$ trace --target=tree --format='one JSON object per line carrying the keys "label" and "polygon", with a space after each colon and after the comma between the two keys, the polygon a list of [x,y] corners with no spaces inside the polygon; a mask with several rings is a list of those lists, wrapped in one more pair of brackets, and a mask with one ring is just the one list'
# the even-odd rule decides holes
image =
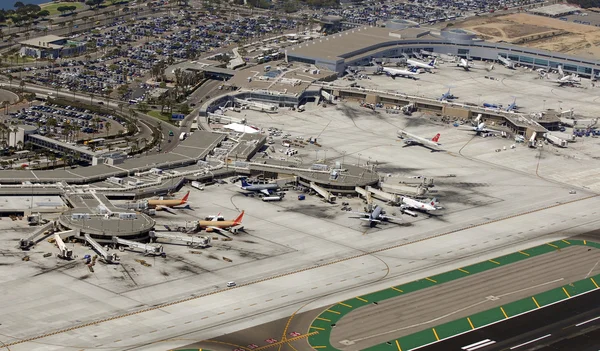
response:
{"label": "tree", "polygon": [[39,12],[36,14],[40,17],[44,18],[49,16],[50,14],[51,13],[47,10],[43,10]]}
{"label": "tree", "polygon": [[23,7],[26,5],[23,2],[19,1],[17,1],[14,5],[15,8],[18,9]]}
{"label": "tree", "polygon": [[185,115],[189,114],[190,112],[190,108],[188,104],[184,103],[179,106],[179,112],[180,112]]}
{"label": "tree", "polygon": [[138,110],[143,113],[147,113],[150,109],[148,105],[144,102],[141,102],[138,106]]}
{"label": "tree", "polygon": [[112,125],[110,121],[106,121],[104,127],[105,125],[106,132],[106,136],[108,137],[110,130],[112,126]]}

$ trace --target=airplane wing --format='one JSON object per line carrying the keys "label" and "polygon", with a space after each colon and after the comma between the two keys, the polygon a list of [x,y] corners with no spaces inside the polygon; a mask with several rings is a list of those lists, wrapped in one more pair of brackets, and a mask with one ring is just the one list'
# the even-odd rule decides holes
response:
{"label": "airplane wing", "polygon": [[268,189],[263,189],[261,190],[259,191],[267,196],[271,195],[271,194]]}
{"label": "airplane wing", "polygon": [[391,220],[402,221],[402,218],[394,217],[393,216],[381,215],[381,219],[382,218],[386,220]]}
{"label": "airplane wing", "polygon": [[413,209],[416,208],[412,206],[404,203],[400,206],[402,210],[403,209]]}
{"label": "airplane wing", "polygon": [[176,214],[172,209],[166,206],[156,206],[155,210],[158,211],[165,211],[171,214]]}
{"label": "airplane wing", "polygon": [[353,214],[361,216],[365,217],[364,216],[368,217],[369,215],[369,213],[360,212],[350,211],[351,214]]}
{"label": "airplane wing", "polygon": [[364,221],[379,223],[380,222],[382,221],[377,219],[363,218],[359,218]]}
{"label": "airplane wing", "polygon": [[501,133],[502,131],[486,128],[485,127],[482,131],[482,132],[487,133]]}

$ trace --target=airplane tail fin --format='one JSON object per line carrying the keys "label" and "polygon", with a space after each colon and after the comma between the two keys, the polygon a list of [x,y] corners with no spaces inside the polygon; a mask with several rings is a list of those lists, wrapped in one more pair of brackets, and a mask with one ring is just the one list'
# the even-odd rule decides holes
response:
{"label": "airplane tail fin", "polygon": [[190,191],[188,191],[184,197],[183,197],[181,202],[182,204],[187,202],[188,200],[188,196],[189,198]]}
{"label": "airplane tail fin", "polygon": [[238,225],[242,223],[242,221],[245,211],[242,211],[240,215],[234,220],[234,225]]}
{"label": "airplane tail fin", "polygon": [[435,135],[431,140],[434,142],[438,142],[441,135],[440,133],[439,133]]}
{"label": "airplane tail fin", "polygon": [[434,67],[436,63],[436,59],[434,57],[434,59],[430,61],[429,66],[430,66]]}
{"label": "airplane tail fin", "polygon": [[435,206],[439,204],[439,202],[437,198],[435,197],[433,198],[429,201],[430,205]]}
{"label": "airplane tail fin", "polygon": [[246,187],[250,185],[246,182],[246,178],[241,178],[241,183],[242,187]]}

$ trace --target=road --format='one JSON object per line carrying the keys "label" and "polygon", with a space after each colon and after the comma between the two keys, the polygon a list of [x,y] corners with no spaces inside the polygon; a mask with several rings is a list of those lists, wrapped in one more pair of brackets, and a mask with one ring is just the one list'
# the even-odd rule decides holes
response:
{"label": "road", "polygon": [[[537,310],[478,330],[419,349],[425,351],[475,350],[477,346],[483,345],[482,341],[488,340],[489,345],[477,348],[478,351],[514,350],[523,351],[528,350],[549,351],[554,350],[575,351],[597,351],[600,345],[600,293],[598,289],[591,292],[554,305]],[[481,343],[470,348],[464,348],[477,343]]]}

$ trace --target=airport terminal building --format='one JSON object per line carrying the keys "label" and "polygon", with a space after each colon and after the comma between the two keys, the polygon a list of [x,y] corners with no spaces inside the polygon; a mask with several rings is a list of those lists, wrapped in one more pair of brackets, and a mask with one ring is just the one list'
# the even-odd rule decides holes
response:
{"label": "airport terminal building", "polygon": [[387,27],[362,27],[353,29],[285,48],[287,62],[301,62],[314,65],[337,72],[340,76],[350,66],[368,65],[375,58],[401,57],[403,53],[426,51],[478,60],[497,60],[498,56],[507,57],[520,65],[538,68],[557,68],[560,64],[566,73],[575,73],[583,77],[600,76],[600,61],[589,59],[542,50],[518,46],[505,43],[491,43],[478,38],[475,34],[461,29],[451,29],[439,31],[426,28],[417,27],[412,24],[397,21],[388,23]]}

